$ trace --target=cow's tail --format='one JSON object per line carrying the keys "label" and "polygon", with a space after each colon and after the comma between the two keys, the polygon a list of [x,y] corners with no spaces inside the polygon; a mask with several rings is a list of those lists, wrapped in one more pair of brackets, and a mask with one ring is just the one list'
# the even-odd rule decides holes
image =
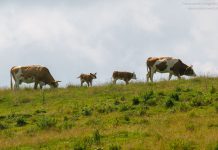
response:
{"label": "cow's tail", "polygon": [[152,58],[150,57],[149,57],[146,62],[147,68],[147,72],[149,72],[150,68],[149,69],[148,59]]}
{"label": "cow's tail", "polygon": [[13,83],[12,76],[12,72],[10,70],[10,80],[11,90],[13,90]]}

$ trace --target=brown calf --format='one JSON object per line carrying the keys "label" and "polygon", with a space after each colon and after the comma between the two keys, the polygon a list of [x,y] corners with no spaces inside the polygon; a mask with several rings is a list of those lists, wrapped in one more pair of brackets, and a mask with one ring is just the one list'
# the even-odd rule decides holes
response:
{"label": "brown calf", "polygon": [[114,80],[113,81],[114,84],[116,84],[116,82],[118,79],[123,80],[126,82],[127,85],[131,79],[136,79],[136,75],[133,71],[133,73],[128,72],[124,72],[114,71],[112,76]]}
{"label": "brown calf", "polygon": [[81,84],[82,87],[83,85],[83,83],[86,82],[89,88],[90,85],[91,87],[92,85],[92,80],[97,78],[96,75],[97,73],[92,74],[92,73],[88,74],[82,74],[77,78],[80,78]]}

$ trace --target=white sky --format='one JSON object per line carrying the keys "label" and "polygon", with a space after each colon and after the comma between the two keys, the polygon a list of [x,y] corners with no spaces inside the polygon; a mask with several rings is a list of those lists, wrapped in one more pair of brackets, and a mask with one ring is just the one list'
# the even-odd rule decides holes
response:
{"label": "white sky", "polygon": [[[39,0],[35,1],[27,0],[0,0],[0,51],[1,55],[0,64],[0,87],[8,87],[10,84],[9,71],[12,66],[23,65],[40,64],[46,66],[50,71],[54,78],[62,81],[61,85],[64,86],[69,83],[76,84],[80,82],[77,78],[81,73],[97,72],[98,79],[93,82],[96,84],[110,82],[112,73],[114,70],[136,72],[137,77],[141,80],[145,80],[146,70],[145,60],[151,56],[171,56],[179,58],[188,65],[193,65],[194,69],[197,74],[205,74],[218,75],[218,28],[218,9],[200,9],[190,10],[184,3],[185,0],[86,0]],[[160,77],[168,78],[164,75],[156,75],[156,79]]]}

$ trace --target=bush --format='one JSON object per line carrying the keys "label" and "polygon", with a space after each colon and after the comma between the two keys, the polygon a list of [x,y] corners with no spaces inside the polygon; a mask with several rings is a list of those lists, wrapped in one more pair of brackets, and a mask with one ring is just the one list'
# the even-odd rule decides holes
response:
{"label": "bush", "polygon": [[170,98],[176,101],[179,101],[179,94],[177,93],[172,93],[170,96]]}
{"label": "bush", "polygon": [[40,118],[37,123],[37,126],[41,129],[47,129],[53,127],[55,127],[57,123],[57,120],[54,118],[47,117],[43,116],[45,117]]}
{"label": "bush", "polygon": [[168,99],[165,104],[165,107],[170,108],[174,106],[174,104],[173,100],[169,99]]}
{"label": "bush", "polygon": [[146,102],[150,99],[153,98],[154,93],[152,89],[151,91],[146,92],[143,96],[144,101]]}
{"label": "bush", "polygon": [[140,102],[138,98],[136,97],[135,96],[132,100],[132,105],[138,105]]}
{"label": "bush", "polygon": [[19,117],[16,122],[17,126],[21,127],[22,126],[26,125],[27,124],[26,120],[22,117]]}
{"label": "bush", "polygon": [[86,116],[90,116],[92,114],[92,110],[90,108],[86,107],[85,107],[83,108],[82,109],[82,115]]}

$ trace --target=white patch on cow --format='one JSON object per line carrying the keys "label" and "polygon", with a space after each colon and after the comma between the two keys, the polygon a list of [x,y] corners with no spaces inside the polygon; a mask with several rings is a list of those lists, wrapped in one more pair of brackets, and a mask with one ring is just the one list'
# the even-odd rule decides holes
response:
{"label": "white patch on cow", "polygon": [[[164,73],[173,73],[171,69],[179,60],[175,58],[171,58],[173,59],[165,59],[157,60],[153,66],[152,69],[154,74],[157,70],[157,72]],[[156,66],[161,63],[166,61],[167,62],[166,66],[168,67],[164,70],[158,70],[158,68]]]}

